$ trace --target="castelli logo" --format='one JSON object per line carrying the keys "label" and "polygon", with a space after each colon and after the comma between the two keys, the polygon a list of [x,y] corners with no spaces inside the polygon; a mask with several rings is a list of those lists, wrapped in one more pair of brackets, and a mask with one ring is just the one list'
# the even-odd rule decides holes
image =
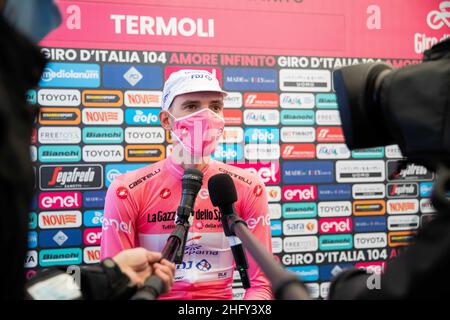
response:
{"label": "castelli logo", "polygon": [[171,195],[171,193],[170,189],[166,188],[165,188],[161,190],[160,195],[161,198],[166,199]]}
{"label": "castelli logo", "polygon": [[116,190],[116,194],[118,198],[122,199],[126,199],[128,195],[128,189],[125,187],[122,186],[120,187]]}
{"label": "castelli logo", "polygon": [[260,185],[256,185],[253,191],[253,192],[256,197],[258,197],[262,194],[263,190],[262,186]]}

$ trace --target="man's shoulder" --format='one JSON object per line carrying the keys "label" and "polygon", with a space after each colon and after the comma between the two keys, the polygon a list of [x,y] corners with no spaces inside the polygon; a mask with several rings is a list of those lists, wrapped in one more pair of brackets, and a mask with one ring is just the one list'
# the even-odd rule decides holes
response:
{"label": "man's shoulder", "polygon": [[145,182],[150,181],[156,178],[161,175],[164,164],[166,159],[160,161],[129,171],[118,176],[113,180],[112,184],[119,184],[131,190],[137,188]]}
{"label": "man's shoulder", "polygon": [[225,173],[230,175],[235,183],[236,187],[253,188],[257,185],[264,184],[259,176],[255,171],[250,169],[246,169],[234,165],[223,163],[215,160],[215,170],[219,173]]}

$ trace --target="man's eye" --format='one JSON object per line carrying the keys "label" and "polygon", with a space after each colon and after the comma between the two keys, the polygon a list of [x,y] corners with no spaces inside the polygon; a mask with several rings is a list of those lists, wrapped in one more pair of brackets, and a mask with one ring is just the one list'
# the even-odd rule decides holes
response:
{"label": "man's eye", "polygon": [[222,107],[219,105],[214,105],[210,108],[214,111],[217,112],[221,111]]}
{"label": "man's eye", "polygon": [[186,104],[185,109],[192,110],[197,108],[197,105],[187,105]]}

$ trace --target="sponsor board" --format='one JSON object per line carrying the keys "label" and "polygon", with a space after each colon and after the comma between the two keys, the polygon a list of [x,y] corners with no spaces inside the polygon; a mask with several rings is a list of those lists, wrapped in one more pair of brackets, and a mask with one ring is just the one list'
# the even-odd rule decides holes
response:
{"label": "sponsor board", "polygon": [[384,200],[359,200],[353,202],[353,214],[356,216],[379,215],[384,215],[386,211],[386,204]]}
{"label": "sponsor board", "polygon": [[124,64],[105,64],[102,69],[103,69],[102,83],[105,88],[124,89],[160,89],[163,85],[163,71],[161,66],[128,65]]}
{"label": "sponsor board", "polygon": [[71,209],[80,208],[82,203],[81,196],[81,192],[40,192],[38,201],[39,205],[39,208],[43,210],[50,209],[54,210],[55,209]]}
{"label": "sponsor board", "polygon": [[288,236],[289,235],[309,235],[316,234],[318,231],[318,227],[317,220],[315,219],[295,219],[291,220],[287,220],[283,221],[283,234]]}
{"label": "sponsor board", "polygon": [[318,213],[319,217],[343,217],[350,216],[352,213],[352,205],[350,201],[329,201],[325,202],[319,202],[318,205]]}
{"label": "sponsor board", "polygon": [[416,183],[388,183],[386,187],[387,189],[387,197],[392,198],[396,198],[400,197],[404,198],[413,197],[417,197],[418,195],[418,184]]}
{"label": "sponsor board", "polygon": [[419,200],[415,199],[399,199],[391,200],[393,199],[389,200],[388,200],[386,205],[388,214],[410,214],[417,213],[419,210]]}
{"label": "sponsor board", "polygon": [[280,114],[278,110],[270,109],[269,110],[263,109],[248,109],[243,111],[243,118],[244,124],[249,125],[278,125],[280,121]]}
{"label": "sponsor board", "polygon": [[331,90],[331,72],[328,70],[321,70],[299,69],[281,69],[279,73],[280,79],[280,91],[309,92],[327,92]]}
{"label": "sponsor board", "polygon": [[243,144],[221,144],[216,147],[216,148],[214,152],[211,157],[215,160],[224,161],[232,161],[232,162],[243,159],[244,155],[244,151],[242,145]]}
{"label": "sponsor board", "polygon": [[79,248],[66,248],[62,249],[48,249],[40,250],[39,255],[39,265],[42,267],[46,267],[60,265],[77,265],[82,263],[82,250]]}
{"label": "sponsor board", "polygon": [[87,145],[83,147],[83,161],[88,162],[121,162],[124,158],[124,151],[122,145]]}
{"label": "sponsor board", "polygon": [[265,144],[259,143],[261,144],[246,144],[244,148],[245,159],[250,160],[278,160],[280,157],[280,144]]}
{"label": "sponsor board", "polygon": [[[245,137],[245,143],[278,143],[280,139],[279,130],[278,128],[274,127],[272,128],[268,127],[266,128],[246,128],[244,133]],[[234,142],[242,142],[242,140],[238,141]]]}
{"label": "sponsor board", "polygon": [[37,94],[37,99],[38,103],[42,106],[47,106],[68,107],[75,107],[80,105],[81,99],[80,91],[72,89],[40,89]]}
{"label": "sponsor board", "polygon": [[50,163],[65,162],[63,163],[72,162],[79,162],[81,159],[81,149],[79,146],[69,145],[45,145],[39,147],[38,152],[38,158],[40,162],[46,163]]}
{"label": "sponsor board", "polygon": [[77,246],[81,245],[82,241],[81,230],[77,229],[65,229],[61,230],[58,229],[54,230],[45,230],[40,232],[40,236],[39,243],[40,247],[48,248]]}
{"label": "sponsor board", "polygon": [[249,108],[278,108],[279,104],[279,97],[277,93],[271,92],[246,92],[244,95],[244,107]]}
{"label": "sponsor board", "polygon": [[419,228],[419,224],[420,220],[419,216],[415,215],[400,215],[396,216],[389,216],[387,220],[388,228],[389,231],[402,231],[415,230]]}
{"label": "sponsor board", "polygon": [[358,200],[361,199],[381,199],[385,197],[385,185],[383,184],[356,184],[352,186],[352,194],[353,198]]}
{"label": "sponsor board", "polygon": [[91,165],[42,165],[39,169],[39,184],[41,190],[49,191],[64,190],[68,189],[73,190],[84,190],[101,189],[103,186],[103,167],[100,165],[95,164]]}
{"label": "sponsor board", "polygon": [[49,62],[44,69],[39,84],[40,87],[49,87],[78,88],[76,87],[85,88],[95,88],[100,86],[100,65],[95,64],[71,63]]}
{"label": "sponsor board", "polygon": [[319,236],[319,249],[323,251],[344,250],[353,248],[353,238],[351,234],[337,234],[335,235],[323,235]]}
{"label": "sponsor board", "polygon": [[430,181],[434,178],[434,174],[425,167],[423,166],[412,163],[406,163],[406,161],[400,160],[388,160],[386,164],[387,178],[388,181],[412,181],[410,180],[419,181]]}
{"label": "sponsor board", "polygon": [[81,142],[81,129],[77,127],[61,127],[45,126],[47,127],[42,127],[38,129],[38,139],[39,143],[44,144],[77,144]]}
{"label": "sponsor board", "polygon": [[383,232],[379,232],[377,233],[359,233],[354,235],[354,244],[355,248],[359,249],[374,248],[382,248],[386,247],[388,242],[387,238],[387,234]]}
{"label": "sponsor board", "polygon": [[162,103],[162,91],[145,91],[133,90],[129,90],[124,93],[125,106],[130,107],[152,107],[150,108],[160,107]]}
{"label": "sponsor board", "polygon": [[158,109],[150,108],[146,109],[146,108],[142,109],[138,108],[127,108],[125,112],[125,120],[126,124],[133,125],[160,125],[158,114],[159,115],[160,110]]}
{"label": "sponsor board", "polygon": [[317,144],[316,150],[316,154],[318,159],[346,159],[350,158],[350,151],[345,144]]}
{"label": "sponsor board", "polygon": [[343,131],[341,127],[318,127],[317,126],[316,131],[317,142],[321,143],[334,142],[334,143],[339,142],[345,142]]}
{"label": "sponsor board", "polygon": [[82,93],[82,102],[83,106],[88,107],[121,107],[123,104],[123,95],[122,91],[116,90],[84,90]]}
{"label": "sponsor board", "polygon": [[239,92],[228,92],[228,94],[225,98],[224,96],[224,108],[241,108],[243,104],[243,98],[241,93]]}
{"label": "sponsor board", "polygon": [[335,94],[333,93],[320,93],[316,94],[316,105],[318,109],[337,109],[338,105],[337,102],[337,98]]}
{"label": "sponsor board", "polygon": [[317,187],[314,185],[294,185],[292,186],[282,186],[281,189],[282,197],[283,201],[291,202],[294,201],[315,201],[317,198]]}
{"label": "sponsor board", "polygon": [[223,86],[224,90],[228,91],[277,91],[278,87],[278,78],[276,69],[262,68],[224,68],[223,73]]}
{"label": "sponsor board", "polygon": [[317,204],[313,202],[309,202],[297,203],[293,202],[295,203],[284,203],[282,206],[282,210],[283,218],[288,219],[312,218],[317,216]]}
{"label": "sponsor board", "polygon": [[98,263],[100,262],[101,255],[100,257],[100,246],[92,246],[90,247],[85,247],[83,250],[83,262],[87,264],[91,264]]}
{"label": "sponsor board", "polygon": [[323,219],[319,219],[319,233],[324,234],[335,234],[348,233],[352,231],[353,227],[352,219],[350,218],[321,218]]}
{"label": "sponsor board", "polygon": [[339,182],[351,182],[355,183],[362,182],[383,182],[385,179],[385,175],[384,160],[360,160],[356,161],[352,160],[338,160],[336,163],[336,180]]}
{"label": "sponsor board", "polygon": [[352,195],[351,190],[351,185],[347,184],[325,185],[327,184],[323,185],[319,185],[318,188],[318,199],[322,201],[327,200],[344,200],[351,199]]}
{"label": "sponsor board", "polygon": [[314,111],[310,110],[282,110],[280,116],[282,125],[299,125],[310,126],[315,124],[315,115]]}
{"label": "sponsor board", "polygon": [[284,142],[303,143],[314,142],[316,137],[314,128],[312,127],[282,127],[280,131],[281,137],[281,141]]}
{"label": "sponsor board", "polygon": [[319,247],[318,240],[317,236],[296,236],[292,237],[285,237],[283,240],[283,244],[284,252],[289,253],[300,252],[304,252],[317,251]]}
{"label": "sponsor board", "polygon": [[334,166],[333,162],[329,161],[286,161],[282,163],[282,178],[284,183],[289,184],[317,183],[327,183],[334,181]]}
{"label": "sponsor board", "polygon": [[357,232],[369,232],[386,231],[387,227],[387,222],[385,217],[381,216],[369,216],[365,217],[356,217],[353,219],[354,227],[354,231]]}
{"label": "sponsor board", "polygon": [[316,146],[313,144],[282,144],[281,147],[281,157],[284,159],[288,159],[292,160],[299,159],[314,159],[316,156]]}
{"label": "sponsor board", "polygon": [[337,110],[320,110],[316,111],[316,121],[317,125],[323,126],[336,125],[341,125],[341,121],[339,111]]}
{"label": "sponsor board", "polygon": [[132,162],[153,162],[162,160],[165,156],[165,147],[161,145],[128,145],[125,149],[125,160]]}
{"label": "sponsor board", "polygon": [[405,231],[401,232],[389,232],[388,235],[388,243],[390,247],[408,246],[409,245],[413,242],[414,238],[415,238],[416,232],[412,231]]}
{"label": "sponsor board", "polygon": [[124,138],[124,133],[122,127],[85,127],[82,132],[82,136],[84,144],[118,144],[123,142]]}
{"label": "sponsor board", "polygon": [[84,108],[82,111],[82,120],[84,124],[89,125],[118,125],[123,123],[123,110],[116,108]]}
{"label": "sponsor board", "polygon": [[280,96],[280,104],[281,108],[288,109],[313,109],[315,105],[314,96],[313,94],[309,93],[282,93]]}
{"label": "sponsor board", "polygon": [[165,133],[163,128],[155,127],[127,127],[125,130],[125,142],[132,144],[160,144],[164,143],[165,139]]}
{"label": "sponsor board", "polygon": [[81,222],[82,218],[80,211],[75,211],[43,211],[39,214],[38,219],[39,228],[42,229],[67,228],[76,228],[81,226]]}
{"label": "sponsor board", "polygon": [[39,116],[39,123],[46,125],[75,125],[80,124],[81,120],[81,113],[79,109],[75,108],[50,108],[46,107],[40,109]]}

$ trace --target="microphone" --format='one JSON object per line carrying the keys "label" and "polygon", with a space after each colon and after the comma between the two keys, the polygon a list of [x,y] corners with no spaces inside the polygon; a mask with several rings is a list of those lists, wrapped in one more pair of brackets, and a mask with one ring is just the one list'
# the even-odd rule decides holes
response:
{"label": "microphone", "polygon": [[[175,221],[176,227],[169,237],[165,246],[162,251],[162,257],[177,264],[182,263],[188,233],[193,217],[193,210],[196,198],[203,182],[203,174],[200,170],[193,168],[189,168],[184,171],[182,178],[182,193],[179,207],[177,209],[177,218]],[[162,280],[154,274],[145,280],[143,287],[138,290],[136,294],[132,298],[132,300],[154,300],[163,292],[164,286]]]}
{"label": "microphone", "polygon": [[233,221],[233,227],[235,223],[240,222],[246,225],[244,221],[237,216],[234,208],[234,204],[237,200],[237,192],[232,178],[227,174],[217,174],[211,177],[208,181],[208,189],[211,201],[214,206],[219,207],[222,214],[221,219],[225,235],[229,242],[236,264],[236,269],[238,270],[244,288],[250,288],[250,282],[247,271],[248,267],[248,262],[240,239],[236,235],[232,229],[230,229],[229,220]]}

